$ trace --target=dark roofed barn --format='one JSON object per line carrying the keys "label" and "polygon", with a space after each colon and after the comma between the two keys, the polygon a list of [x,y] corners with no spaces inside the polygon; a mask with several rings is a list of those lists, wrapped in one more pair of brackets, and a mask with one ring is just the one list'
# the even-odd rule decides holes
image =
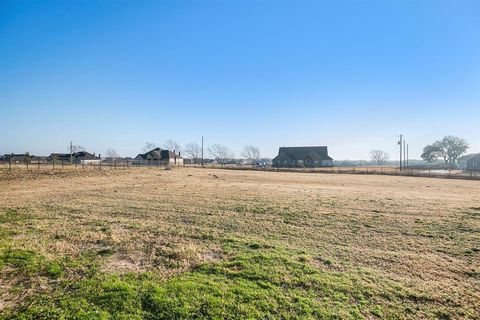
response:
{"label": "dark roofed barn", "polygon": [[273,160],[273,167],[320,167],[333,166],[333,159],[328,155],[328,151],[326,146],[313,146],[309,147],[280,147],[278,154]]}

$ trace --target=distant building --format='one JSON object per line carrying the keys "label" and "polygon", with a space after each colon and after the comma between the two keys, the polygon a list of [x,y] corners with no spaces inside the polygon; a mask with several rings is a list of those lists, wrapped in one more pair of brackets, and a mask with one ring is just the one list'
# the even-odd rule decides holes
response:
{"label": "distant building", "polygon": [[333,159],[328,155],[328,151],[326,146],[313,146],[309,147],[280,147],[278,154],[273,160],[273,167],[320,167],[333,166]]}
{"label": "distant building", "polygon": [[70,154],[62,153],[51,153],[49,157],[49,160],[56,163],[70,163],[72,160],[73,162],[73,158]]}
{"label": "distant building", "polygon": [[142,164],[163,165],[183,165],[183,158],[178,154],[169,150],[163,150],[158,147],[154,149],[142,154],[138,154],[134,159],[136,164]]}
{"label": "distant building", "polygon": [[98,164],[101,160],[100,156],[94,156],[96,155],[85,151],[79,151],[81,152],[76,152],[72,154],[74,163],[81,164]]}
{"label": "distant building", "polygon": [[49,157],[45,156],[32,156],[32,162],[37,163],[48,163],[49,161]]}
{"label": "distant building", "polygon": [[[11,163],[25,163],[27,158],[26,159],[26,154],[5,154],[4,156],[0,157],[0,161],[3,162],[7,162],[11,161]],[[40,156],[30,155],[29,162],[36,163],[44,163],[48,162],[48,157],[44,156]]]}
{"label": "distant building", "polygon": [[[15,154],[11,153],[13,154],[6,154],[3,156],[3,160],[6,162],[17,163],[24,163],[26,158],[25,159],[26,154]],[[30,156],[30,160],[32,160],[32,157],[34,156]]]}
{"label": "distant building", "polygon": [[457,164],[460,169],[466,169],[468,161],[478,155],[479,154],[467,154],[462,156],[457,159]]}
{"label": "distant building", "polygon": [[480,153],[479,153],[468,159],[466,163],[466,170],[476,170],[480,171]]}
{"label": "distant building", "polygon": [[51,161],[53,161],[57,163],[65,163],[88,164],[95,164],[100,162],[101,161],[100,157],[85,151],[79,151],[81,152],[76,152],[71,154],[67,153],[54,153],[50,154],[49,159]]}
{"label": "distant building", "polygon": [[215,164],[216,162],[216,160],[214,159],[205,158],[204,160],[203,158],[203,163],[206,164]]}

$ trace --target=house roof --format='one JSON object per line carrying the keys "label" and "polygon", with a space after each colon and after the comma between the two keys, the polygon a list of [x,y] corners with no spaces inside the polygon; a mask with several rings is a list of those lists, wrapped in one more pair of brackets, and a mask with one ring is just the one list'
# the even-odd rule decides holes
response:
{"label": "house roof", "polygon": [[70,160],[70,154],[64,153],[51,153],[49,157],[51,159],[55,158],[59,160],[62,159],[66,159]]}
{"label": "house roof", "polygon": [[179,155],[169,150],[162,150],[162,149],[157,147],[157,148],[151,150],[143,154],[138,154],[136,158],[134,159],[141,160],[145,160],[149,159],[154,160],[163,160],[173,158],[181,158]]}
{"label": "house roof", "polygon": [[181,158],[180,155],[173,152],[169,150],[163,150],[162,149],[161,154],[162,159],[171,158]]}
{"label": "house roof", "polygon": [[475,162],[480,161],[480,153],[476,154],[473,154],[471,158],[470,156],[469,159],[468,158],[467,163],[471,162]]}
{"label": "house roof", "polygon": [[156,160],[160,160],[161,158],[161,153],[162,149],[158,147],[156,148],[151,150],[145,153],[137,155],[136,159],[139,158],[144,160],[149,159]]}
{"label": "house roof", "polygon": [[475,154],[470,154],[464,155],[458,158],[457,160],[460,161],[467,161],[474,157],[478,156],[480,153],[473,153]]}
{"label": "house roof", "polygon": [[[12,159],[10,160],[14,161],[24,161],[25,159],[25,154],[6,154],[2,157],[6,160]],[[30,158],[32,158],[35,156],[31,155],[30,154]]]}
{"label": "house roof", "polygon": [[287,158],[295,160],[302,160],[308,157],[314,160],[334,160],[328,156],[328,151],[326,146],[307,146],[303,147],[279,147],[279,153],[275,160],[279,160]]}
{"label": "house roof", "polygon": [[77,159],[80,158],[86,158],[95,159],[99,157],[96,157],[92,154],[88,152],[84,151],[79,151],[81,152],[77,152],[73,153],[73,157]]}

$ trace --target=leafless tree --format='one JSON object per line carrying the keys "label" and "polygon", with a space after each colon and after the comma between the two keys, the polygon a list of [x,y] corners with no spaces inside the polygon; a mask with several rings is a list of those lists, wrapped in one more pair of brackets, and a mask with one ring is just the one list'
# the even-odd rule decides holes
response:
{"label": "leafless tree", "polygon": [[197,163],[199,161],[201,154],[201,147],[196,142],[192,142],[185,145],[185,153],[192,159],[193,163]]}
{"label": "leafless tree", "polygon": [[208,148],[209,153],[218,161],[222,164],[225,164],[227,160],[229,160],[233,158],[234,157],[234,153],[228,147],[218,144],[214,144]]}
{"label": "leafless tree", "polygon": [[171,139],[165,141],[164,146],[167,150],[173,151],[178,154],[179,153],[181,152],[181,145],[179,144],[175,141]]}
{"label": "leafless tree", "polygon": [[111,148],[110,148],[106,150],[106,154],[107,158],[109,158],[114,161],[119,157],[119,155],[116,151],[115,149]]}
{"label": "leafless tree", "polygon": [[144,151],[142,152],[147,152],[155,148],[156,148],[156,144],[151,142],[146,142],[145,145],[142,150]]}
{"label": "leafless tree", "polygon": [[381,150],[371,150],[370,153],[371,160],[375,162],[380,165],[381,164],[385,162],[385,161],[389,159],[389,154]]}
{"label": "leafless tree", "polygon": [[450,164],[454,164],[459,157],[464,154],[465,154],[469,147],[469,143],[464,139],[459,137],[453,136],[445,136],[442,140],[441,142],[445,149],[448,156],[448,161]]}
{"label": "leafless tree", "polygon": [[73,153],[83,151],[85,151],[85,147],[80,145],[72,145],[70,149],[70,145],[68,148],[68,152],[72,151],[71,152]]}
{"label": "leafless tree", "polygon": [[249,160],[254,164],[258,162],[260,158],[260,151],[258,147],[251,145],[245,145],[241,155],[248,160]]}

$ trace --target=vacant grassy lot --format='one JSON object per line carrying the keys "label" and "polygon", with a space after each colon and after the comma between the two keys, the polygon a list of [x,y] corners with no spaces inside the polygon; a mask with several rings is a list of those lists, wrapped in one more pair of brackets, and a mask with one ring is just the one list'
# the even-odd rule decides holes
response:
{"label": "vacant grassy lot", "polygon": [[480,182],[473,181],[403,177],[234,171],[192,168],[171,170],[143,169],[88,171],[0,172],[0,319],[228,319],[239,318],[262,319],[350,319],[401,318],[478,319],[480,312]]}

